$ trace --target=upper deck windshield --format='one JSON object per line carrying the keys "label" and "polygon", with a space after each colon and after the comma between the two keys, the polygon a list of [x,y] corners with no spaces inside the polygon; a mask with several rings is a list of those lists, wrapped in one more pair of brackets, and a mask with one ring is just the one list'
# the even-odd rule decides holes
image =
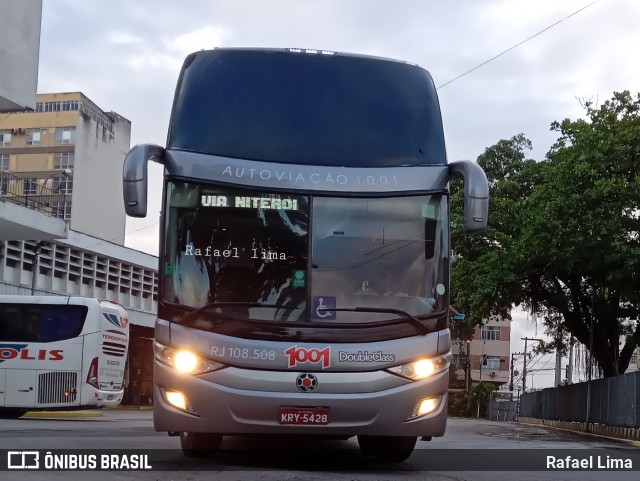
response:
{"label": "upper deck windshield", "polygon": [[[289,324],[321,326],[398,321],[406,323],[406,316],[421,318],[445,311],[448,299],[447,255],[448,251],[447,198],[441,194],[377,198],[340,198],[260,192],[183,182],[169,182],[167,186],[162,301],[175,306],[180,313],[174,320],[180,321],[190,311],[177,306],[206,307],[199,317],[207,321],[226,322],[248,321],[278,325]],[[364,308],[377,312],[357,312],[355,308]]]}
{"label": "upper deck windshield", "polygon": [[433,81],[427,71],[419,67],[401,62],[358,56],[296,53],[285,51],[219,49],[199,52],[187,58],[177,88],[167,143],[168,148],[242,159],[299,164],[360,167],[391,167],[447,164],[440,111]]}

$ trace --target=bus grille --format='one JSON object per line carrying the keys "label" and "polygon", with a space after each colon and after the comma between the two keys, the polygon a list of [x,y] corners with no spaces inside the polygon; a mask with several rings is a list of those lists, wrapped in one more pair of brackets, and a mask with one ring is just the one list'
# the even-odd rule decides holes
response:
{"label": "bus grille", "polygon": [[78,376],[76,372],[47,372],[39,375],[38,382],[38,404],[59,404],[72,403],[76,400],[77,390],[77,378]]}
{"label": "bus grille", "polygon": [[127,349],[126,345],[110,342],[102,342],[102,352],[107,355],[112,356],[120,357],[124,357]]}

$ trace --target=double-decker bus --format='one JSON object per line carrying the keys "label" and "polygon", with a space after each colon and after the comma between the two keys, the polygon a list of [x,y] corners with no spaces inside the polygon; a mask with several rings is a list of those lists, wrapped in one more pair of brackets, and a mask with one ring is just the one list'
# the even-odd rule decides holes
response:
{"label": "double-decker bus", "polygon": [[0,296],[0,417],[21,417],[26,411],[96,408],[119,405],[123,398],[125,370],[129,340],[129,325],[127,311],[117,303],[89,298],[56,296],[9,296]]}
{"label": "double-decker bus", "polygon": [[484,171],[470,160],[448,164],[439,104],[430,73],[414,64],[381,58],[304,49],[214,49],[189,55],[178,79],[166,148],[149,144],[133,147],[125,159],[123,188],[126,213],[144,218],[147,207],[147,162],[152,160],[165,166],[159,264],[158,318],[155,326],[154,429],[179,436],[185,456],[200,456],[217,450],[224,435],[265,434],[356,436],[362,450],[382,458],[404,460],[411,454],[418,437],[426,440],[445,434],[450,357],[449,306],[449,181],[456,173],[465,179],[465,228],[475,232],[487,227],[488,187]]}

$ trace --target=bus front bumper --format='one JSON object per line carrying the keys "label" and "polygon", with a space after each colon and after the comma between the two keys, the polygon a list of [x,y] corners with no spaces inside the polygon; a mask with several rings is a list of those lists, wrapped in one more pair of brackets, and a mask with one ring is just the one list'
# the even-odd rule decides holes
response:
{"label": "bus front bumper", "polygon": [[[287,392],[256,391],[231,387],[208,381],[199,377],[176,373],[172,368],[156,362],[154,374],[154,428],[160,432],[203,432],[227,435],[242,434],[297,434],[343,436],[364,435],[409,436],[430,436],[435,437],[444,435],[447,417],[448,370],[425,380],[413,382],[374,392],[345,393]],[[328,415],[328,422],[324,424],[283,424],[282,411],[295,411],[301,408],[315,408]],[[412,413],[423,399],[437,399],[437,408],[428,414],[411,419]],[[167,401],[167,391],[183,393],[192,412],[178,409]],[[358,373],[345,373],[345,376],[358,376]]]}
{"label": "bus front bumper", "polygon": [[112,407],[119,406],[122,401],[124,392],[123,390],[115,391],[111,391],[95,390],[96,403],[96,407],[100,408],[105,407]]}

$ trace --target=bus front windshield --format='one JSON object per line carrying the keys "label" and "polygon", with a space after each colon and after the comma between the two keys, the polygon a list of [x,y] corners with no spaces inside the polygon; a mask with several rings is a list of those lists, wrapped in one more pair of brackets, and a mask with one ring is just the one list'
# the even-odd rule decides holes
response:
{"label": "bus front windshield", "polygon": [[[167,199],[163,261],[163,303],[177,307],[204,308],[202,316],[219,319],[246,320],[273,323],[336,324],[388,321],[408,316],[423,317],[445,311],[448,299],[448,264],[447,197],[440,194],[376,198],[340,198],[264,192],[183,182],[168,182],[166,191]],[[184,309],[185,316],[194,309]]]}

